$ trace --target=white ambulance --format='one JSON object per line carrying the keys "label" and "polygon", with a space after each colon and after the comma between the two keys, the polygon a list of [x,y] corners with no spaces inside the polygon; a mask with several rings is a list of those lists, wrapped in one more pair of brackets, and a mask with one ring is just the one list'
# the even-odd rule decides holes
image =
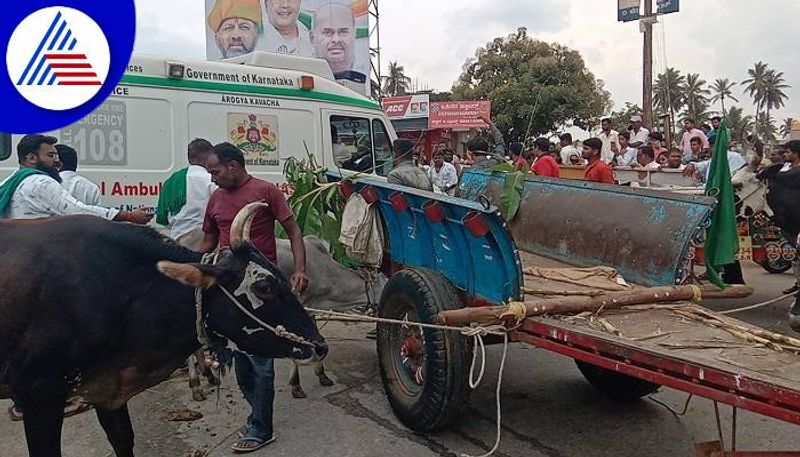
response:
{"label": "white ambulance", "polygon": [[[170,60],[148,56],[134,56],[123,78],[110,97],[93,112],[73,125],[48,133],[76,149],[79,155],[79,172],[100,186],[103,205],[125,208],[155,205],[163,182],[171,173],[187,165],[187,145],[194,138],[205,138],[213,144],[228,141],[244,150],[248,170],[255,176],[278,183],[283,181],[283,165],[288,157],[306,158],[311,153],[319,165],[332,169],[340,168],[358,171],[373,170],[383,176],[391,169],[391,143],[397,136],[380,105],[336,83],[326,61],[265,53],[253,53],[242,57],[221,62]],[[16,144],[22,136],[0,134],[0,181],[17,169]]]}

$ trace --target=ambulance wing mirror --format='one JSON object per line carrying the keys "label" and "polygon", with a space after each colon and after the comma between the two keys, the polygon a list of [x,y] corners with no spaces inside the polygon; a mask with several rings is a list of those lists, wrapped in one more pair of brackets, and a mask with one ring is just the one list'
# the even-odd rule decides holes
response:
{"label": "ambulance wing mirror", "polygon": [[12,149],[11,135],[6,133],[0,133],[0,161],[8,159],[11,155]]}

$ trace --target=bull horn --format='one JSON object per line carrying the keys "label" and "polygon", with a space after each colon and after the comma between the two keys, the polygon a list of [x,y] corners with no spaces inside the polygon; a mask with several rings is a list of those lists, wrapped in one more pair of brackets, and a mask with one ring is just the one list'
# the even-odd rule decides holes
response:
{"label": "bull horn", "polygon": [[265,210],[269,208],[268,204],[261,202],[255,202],[247,205],[241,209],[234,219],[230,231],[230,241],[231,245],[242,241],[246,241],[250,240],[250,233],[253,221],[257,213]]}

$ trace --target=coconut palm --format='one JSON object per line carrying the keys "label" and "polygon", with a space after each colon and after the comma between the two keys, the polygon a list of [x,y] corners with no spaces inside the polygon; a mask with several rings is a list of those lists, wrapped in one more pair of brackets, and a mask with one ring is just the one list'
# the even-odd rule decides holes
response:
{"label": "coconut palm", "polygon": [[687,74],[683,85],[681,88],[683,95],[683,99],[685,107],[685,113],[686,117],[699,121],[705,118],[708,107],[708,102],[711,91],[706,87],[707,82],[701,78],[699,74]]}
{"label": "coconut palm", "polygon": [[733,105],[729,110],[726,117],[726,123],[731,132],[732,139],[740,141],[751,131],[753,124],[753,117],[750,115],[744,115],[743,109]]}
{"label": "coconut palm", "polygon": [[390,62],[389,64],[388,75],[384,77],[384,83],[383,90],[386,95],[393,96],[404,95],[408,90],[411,84],[411,79],[404,74],[404,67],[397,62]]}
{"label": "coconut palm", "polygon": [[766,75],[765,82],[763,104],[767,114],[768,119],[772,109],[779,109],[784,106],[787,96],[784,91],[785,90],[791,88],[785,81],[783,72],[773,70],[769,70]]}
{"label": "coconut palm", "polygon": [[759,114],[756,118],[755,132],[757,137],[764,141],[771,142],[776,140],[778,130],[772,117],[765,111]]}
{"label": "coconut palm", "polygon": [[673,68],[667,68],[664,72],[658,75],[653,86],[653,97],[656,110],[662,113],[670,113],[672,121],[675,119],[675,113],[680,111],[683,106],[683,93],[682,88],[686,78],[677,70]]}
{"label": "coconut palm", "polygon": [[720,102],[722,110],[722,117],[726,116],[725,101],[728,99],[738,102],[740,101],[733,95],[732,91],[736,84],[735,82],[731,82],[728,78],[717,78],[711,88],[713,95],[709,102],[713,103]]}
{"label": "coconut palm", "polygon": [[782,126],[781,124],[780,134],[784,137],[788,137],[791,133],[794,122],[794,118],[784,118]]}
{"label": "coconut palm", "polygon": [[752,69],[748,69],[749,78],[740,83],[745,86],[745,92],[752,98],[756,108],[756,117],[757,119],[763,105],[766,94],[767,80],[768,72],[770,71],[767,64],[762,61],[758,61]]}

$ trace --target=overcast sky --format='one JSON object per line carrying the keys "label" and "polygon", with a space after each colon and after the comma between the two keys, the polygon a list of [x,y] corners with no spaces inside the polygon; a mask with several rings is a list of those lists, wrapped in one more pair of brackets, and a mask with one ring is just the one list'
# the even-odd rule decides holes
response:
{"label": "overcast sky", "polygon": [[[448,90],[457,78],[466,59],[474,55],[476,49],[495,37],[507,35],[524,25],[534,38],[558,42],[579,51],[596,77],[604,80],[618,109],[627,101],[641,103],[642,39],[637,23],[616,23],[616,0],[380,0],[382,56],[383,67],[390,61],[399,61],[405,68],[407,74],[433,89]],[[800,0],[682,0],[681,12],[660,18],[662,23],[656,26],[654,49],[654,70],[656,74],[669,65],[682,71],[700,73],[709,83],[719,77],[726,77],[738,82],[746,78],[746,70],[759,60],[764,60],[772,67],[785,72],[786,82],[792,86],[786,108],[776,113],[775,118],[800,117],[800,61],[793,31],[800,16]],[[136,51],[173,57],[205,58],[204,0],[136,0],[138,19]],[[752,102],[737,89],[740,105],[752,112]]]}

